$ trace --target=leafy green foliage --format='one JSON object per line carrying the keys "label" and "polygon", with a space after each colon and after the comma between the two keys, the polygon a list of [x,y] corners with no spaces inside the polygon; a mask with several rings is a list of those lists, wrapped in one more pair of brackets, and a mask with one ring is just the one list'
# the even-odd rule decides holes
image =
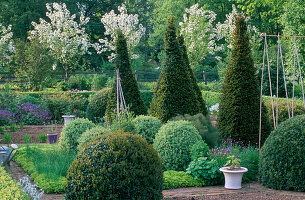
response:
{"label": "leafy green foliage", "polygon": [[100,90],[105,87],[108,79],[108,76],[104,74],[95,74],[92,80],[91,87],[92,90],[96,91]]}
{"label": "leafy green foliage", "polygon": [[138,134],[144,136],[147,140],[148,143],[152,144],[156,134],[157,134],[162,125],[162,123],[156,118],[151,116],[147,116],[141,115],[132,120],[132,122],[134,125],[134,130],[135,134]]}
{"label": "leafy green foliage", "polygon": [[28,144],[31,143],[32,143],[32,139],[29,135],[28,133],[26,134],[25,134],[23,138],[24,138],[24,143]]}
{"label": "leafy green foliage", "polygon": [[78,140],[81,135],[88,129],[95,127],[95,124],[90,121],[90,120],[83,118],[78,118],[68,123],[63,127],[59,140],[59,145],[63,150],[72,151],[76,151],[78,144]]}
{"label": "leafy green foliage", "polygon": [[47,135],[43,133],[41,133],[40,135],[39,133],[38,140],[39,138],[39,143],[46,143],[47,141]]}
{"label": "leafy green foliage", "polygon": [[180,48],[181,50],[184,63],[185,67],[189,77],[190,77],[190,82],[194,91],[195,95],[195,99],[199,102],[199,107],[200,107],[199,111],[204,115],[206,115],[208,114],[204,100],[203,100],[201,91],[197,83],[197,80],[193,71],[190,65],[190,63],[189,61],[186,47],[184,43],[184,38],[181,33],[177,38],[179,43]]}
{"label": "leafy green foliage", "polygon": [[6,144],[11,144],[12,140],[12,134],[10,134],[4,133],[3,139],[3,143]]}
{"label": "leafy green foliage", "polygon": [[208,158],[206,157],[201,157],[191,162],[186,170],[186,172],[194,177],[194,178],[199,179],[205,182],[207,186],[208,185],[214,185],[219,183],[219,179],[218,179],[220,175],[219,166],[216,161],[217,160],[208,160]]}
{"label": "leafy green foliage", "polygon": [[63,151],[56,145],[45,144],[45,145],[40,144],[36,146],[33,145],[19,148],[17,153],[14,158],[14,161],[18,163],[31,177],[37,184],[39,188],[43,189],[47,194],[52,193],[64,193],[65,189],[64,183],[68,168],[72,162],[75,155],[71,152]]}
{"label": "leafy green foliage", "polygon": [[[130,109],[135,115],[146,114],[147,112],[140,94],[137,83],[131,69],[130,60],[129,56],[125,37],[121,31],[118,31],[117,36],[116,43],[115,41],[116,51],[115,68],[119,70],[119,75],[124,97],[125,100]],[[117,88],[116,81],[113,85],[109,98],[106,109],[106,115],[109,116],[115,111],[117,103]]]}
{"label": "leafy green foliage", "polygon": [[109,128],[108,129],[100,126],[98,126],[88,129],[82,134],[81,135],[78,140],[78,145],[77,149],[80,150],[85,143],[89,142],[92,138],[103,135],[105,133],[111,132]]}
{"label": "leafy green foliage", "polygon": [[194,178],[190,175],[183,171],[178,171],[168,170],[170,171],[165,171],[164,174],[163,189],[173,189],[177,188],[196,187],[201,187],[205,185],[206,184],[202,181]]}
{"label": "leafy green foliage", "polygon": [[[232,54],[230,63],[226,71],[222,91],[221,100],[219,106],[219,115],[218,124],[222,138],[226,138],[230,137],[233,139],[240,140],[247,144],[250,142],[254,145],[258,140],[260,112],[260,97],[258,83],[255,73],[256,73],[249,43],[249,38],[247,32],[247,25],[244,18],[240,15],[235,19],[236,27],[234,32]],[[271,128],[263,128],[263,135],[269,135]],[[267,119],[262,126],[266,127],[270,126]]]}
{"label": "leafy green foliage", "polygon": [[157,85],[150,108],[150,114],[160,119],[162,123],[164,123],[171,118],[176,116],[180,114],[189,114],[193,115],[202,111],[199,108],[199,101],[195,98],[195,93],[185,66],[181,51],[176,35],[176,28],[174,22],[174,17],[170,17],[168,21],[168,25],[164,35],[165,51],[165,65],[162,70],[158,80]]}
{"label": "leafy green foliage", "polygon": [[215,127],[211,125],[211,122],[210,122],[208,117],[205,116],[201,113],[200,113],[193,116],[187,114],[183,116],[181,115],[179,115],[171,119],[171,120],[175,121],[182,120],[190,121],[193,125],[198,131],[203,140],[210,146],[212,147],[217,145],[219,142],[219,133],[215,128]]}
{"label": "leafy green foliage", "polygon": [[259,160],[259,168],[260,180],[263,185],[276,189],[285,190],[305,191],[305,171],[304,167],[305,159],[305,115],[301,115],[287,120],[283,122],[270,134],[261,150]]}
{"label": "leafy green foliage", "polygon": [[66,199],[149,199],[162,199],[162,185],[163,175],[160,158],[155,150],[141,136],[128,133],[110,133],[93,139],[88,143],[83,146],[74,160],[68,171],[67,180]]}
{"label": "leafy green foliage", "polygon": [[0,195],[2,198],[3,199],[15,199],[26,200],[28,199],[26,195],[24,194],[19,186],[6,171],[4,167],[1,166],[0,169],[0,182],[1,180],[0,189]]}
{"label": "leafy green foliage", "polygon": [[71,89],[86,90],[90,90],[91,88],[91,84],[92,78],[89,77],[84,75],[72,75],[74,76],[70,76],[68,81],[69,87],[68,85],[69,89]]}
{"label": "leafy green foliage", "polygon": [[194,144],[191,148],[190,152],[191,156],[191,160],[193,161],[201,157],[206,157],[208,152],[209,152],[209,148],[205,142],[203,141],[198,141],[198,142]]}
{"label": "leafy green foliage", "polygon": [[153,142],[153,146],[157,151],[162,161],[162,163],[166,170],[181,170],[179,171],[185,170],[189,162],[191,161],[190,152],[191,147],[198,141],[202,139],[198,132],[191,122],[180,120],[182,121],[171,121],[161,127],[155,138]]}
{"label": "leafy green foliage", "polygon": [[87,115],[86,115],[88,119],[94,122],[101,121],[101,120],[104,116],[106,111],[107,102],[109,99],[109,95],[111,91],[110,89],[106,88],[95,93],[94,95],[90,96],[89,101],[87,108]]}

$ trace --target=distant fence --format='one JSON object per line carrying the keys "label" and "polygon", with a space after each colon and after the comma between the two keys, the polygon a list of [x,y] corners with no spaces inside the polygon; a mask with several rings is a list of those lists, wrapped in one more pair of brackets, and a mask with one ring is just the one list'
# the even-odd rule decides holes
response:
{"label": "distant fence", "polygon": [[[153,72],[135,71],[134,73],[135,77],[138,82],[153,82],[157,81],[159,76],[160,72]],[[196,76],[198,82],[203,82],[206,84],[209,82],[214,81],[218,81],[219,77],[218,72],[208,72],[202,71],[204,72],[195,72],[195,76]],[[15,76],[14,78],[14,74],[6,72],[0,72],[0,84],[2,84],[6,82],[17,82]],[[102,71],[100,72],[76,72],[68,74],[71,75],[90,75],[101,74],[105,74],[109,76],[113,76],[114,72],[106,72]],[[56,81],[57,79],[59,81],[64,80],[65,74],[66,73],[55,73],[56,77]]]}

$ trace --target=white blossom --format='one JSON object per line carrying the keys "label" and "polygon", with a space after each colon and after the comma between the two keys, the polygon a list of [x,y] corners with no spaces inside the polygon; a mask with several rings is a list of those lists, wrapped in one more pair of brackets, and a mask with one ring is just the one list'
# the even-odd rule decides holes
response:
{"label": "white blossom", "polygon": [[[112,10],[108,13],[107,13],[101,18],[101,22],[102,22],[105,28],[105,33],[104,31],[105,39],[99,39],[99,41],[102,45],[101,49],[97,52],[100,53],[110,51],[111,55],[109,56],[109,60],[112,61],[115,55],[114,53],[115,49],[116,31],[120,29],[125,36],[127,43],[128,51],[132,58],[138,57],[137,55],[133,55],[134,48],[139,42],[141,38],[145,33],[146,29],[143,25],[139,23],[138,14],[133,15],[127,13],[126,5],[122,4],[123,5],[118,7],[119,14],[115,14],[114,10]],[[110,35],[110,40],[109,38]]]}
{"label": "white blossom", "polygon": [[[89,18],[85,18],[81,13],[79,20],[79,24],[76,20],[76,14],[71,15],[65,4],[53,3],[51,4],[47,3],[46,6],[47,10],[46,15],[50,20],[50,22],[40,18],[39,23],[33,22],[34,30],[31,30],[29,38],[31,40],[38,37],[39,42],[47,48],[48,48],[55,59],[56,60],[63,65],[67,73],[68,67],[74,66],[73,59],[75,57],[89,53],[88,49],[91,47],[98,48],[98,44],[92,44],[90,43],[88,34],[85,31],[84,25],[85,25],[89,22]],[[52,69],[56,68],[56,64],[54,64]]]}
{"label": "white blossom", "polygon": [[201,7],[200,9],[197,3],[189,8],[185,8],[185,13],[183,16],[183,22],[180,22],[179,24],[181,28],[181,33],[184,37],[186,46],[188,50],[188,54],[190,59],[190,62],[193,68],[197,66],[201,60],[205,57],[207,53],[213,54],[216,48],[218,48],[214,40],[215,36],[213,25],[214,20],[216,19],[216,15],[213,11],[205,10]]}
{"label": "white blossom", "polygon": [[0,54],[1,58],[6,59],[4,60],[9,60],[11,55],[15,53],[15,50],[14,45],[12,40],[13,34],[11,31],[11,26],[10,24],[7,28],[0,23]]}

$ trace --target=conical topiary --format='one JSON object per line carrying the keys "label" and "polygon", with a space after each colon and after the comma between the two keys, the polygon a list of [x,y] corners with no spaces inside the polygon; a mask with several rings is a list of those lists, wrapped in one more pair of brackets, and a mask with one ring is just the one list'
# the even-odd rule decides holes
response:
{"label": "conical topiary", "polygon": [[166,30],[164,39],[165,47],[165,64],[160,74],[151,104],[150,109],[150,114],[160,119],[163,123],[169,120],[169,119],[178,115],[190,114],[193,115],[199,113],[199,104],[196,98],[191,84],[190,79],[185,67],[183,60],[182,55],[176,35],[176,29],[174,21],[174,17],[170,17],[168,21],[168,25]]}
{"label": "conical topiary", "polygon": [[[126,103],[130,110],[136,115],[146,114],[147,112],[139,91],[138,85],[132,72],[129,58],[126,40],[122,32],[118,30],[117,34],[117,38],[115,43],[116,47],[116,51],[115,66],[119,71],[120,80],[124,96]],[[107,103],[106,112],[106,116],[113,116],[112,113],[116,112],[117,102],[117,90],[116,81],[115,81]]]}
{"label": "conical topiary", "polygon": [[208,114],[207,110],[206,105],[202,97],[202,94],[200,89],[197,83],[197,80],[193,71],[190,66],[189,60],[188,58],[187,51],[186,47],[184,43],[184,39],[183,35],[179,34],[177,38],[182,52],[183,59],[185,66],[186,70],[189,75],[192,86],[195,93],[195,97],[199,103],[199,110],[201,114],[207,115]]}
{"label": "conical topiary", "polygon": [[[244,144],[253,143],[258,143],[259,133],[260,105],[260,95],[258,83],[258,79],[256,77],[256,71],[254,67],[251,50],[249,45],[249,41],[245,19],[241,14],[235,20],[236,28],[234,32],[231,59],[226,72],[222,89],[222,93],[219,108],[219,114],[218,125],[220,129],[220,133],[223,138],[231,137],[232,139],[241,140]],[[269,134],[270,130],[268,127],[268,122],[265,122],[263,129],[266,132],[263,134]]]}

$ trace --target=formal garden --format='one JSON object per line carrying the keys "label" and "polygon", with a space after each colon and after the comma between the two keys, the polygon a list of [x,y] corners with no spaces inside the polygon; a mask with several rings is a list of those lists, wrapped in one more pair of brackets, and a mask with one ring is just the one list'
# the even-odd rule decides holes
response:
{"label": "formal garden", "polygon": [[[270,61],[268,55],[267,34],[259,38],[259,33],[248,17],[233,6],[232,13],[228,13],[223,24],[214,22],[216,14],[196,4],[186,8],[183,20],[179,23],[180,18],[171,14],[164,23],[162,50],[158,54],[158,62],[143,61],[145,56],[141,54],[147,47],[140,38],[145,38],[145,28],[139,23],[138,14],[127,14],[130,4],[117,6],[118,14],[112,10],[103,15],[97,15],[104,26],[105,39],[97,39],[96,30],[87,31],[89,20],[85,15],[86,5],[80,6],[80,13],[71,15],[66,3],[46,3],[46,19],[32,22],[33,29],[27,31],[27,40],[12,39],[13,33],[21,34],[10,26],[0,25],[0,54],[4,57],[1,72],[8,74],[13,72],[15,79],[6,79],[0,87],[0,199],[5,200],[58,199],[208,199],[213,198],[204,194],[171,197],[167,195],[175,189],[192,190],[196,188],[207,188],[211,191],[215,190],[217,199],[259,199],[258,195],[245,190],[241,193],[231,193],[249,184],[259,185],[264,192],[274,189],[270,199],[305,199],[305,104],[302,74],[303,54],[302,37],[296,38],[291,48],[284,39],[282,53],[280,36],[271,39]],[[211,67],[201,66],[210,59],[218,62],[219,68],[216,81],[206,83],[198,82],[195,71],[204,71]],[[142,65],[159,74],[156,82],[139,82],[133,71]],[[94,60],[102,63],[100,73],[91,73],[85,68],[94,64]],[[14,172],[15,167],[21,168],[25,176],[16,180]],[[291,191],[293,195],[276,194],[278,191]],[[263,52],[263,60],[256,58],[259,51]],[[234,181],[228,179],[236,174],[240,178],[233,177]],[[225,187],[219,197],[218,190]],[[260,198],[268,200],[268,194]],[[106,69],[112,73],[102,73]],[[284,32],[292,34],[301,34],[294,32]],[[257,44],[266,42],[262,47]]]}

